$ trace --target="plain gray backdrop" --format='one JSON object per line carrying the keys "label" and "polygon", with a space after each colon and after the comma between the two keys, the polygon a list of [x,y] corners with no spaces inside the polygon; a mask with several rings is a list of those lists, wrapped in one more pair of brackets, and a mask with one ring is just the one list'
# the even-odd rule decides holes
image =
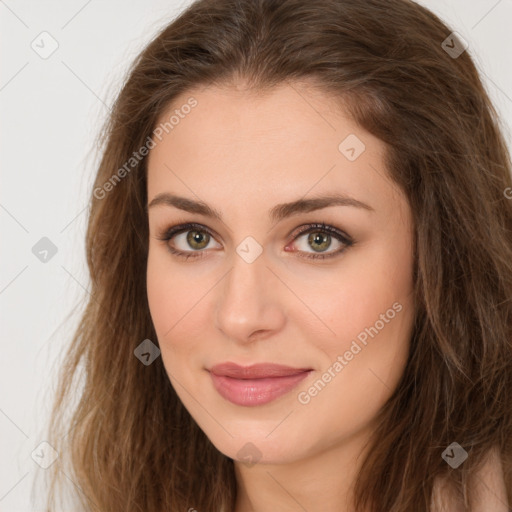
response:
{"label": "plain gray backdrop", "polygon": [[[98,157],[95,152],[94,139],[118,91],[127,68],[144,45],[191,1],[165,0],[105,0],[31,1],[0,0],[1,64],[0,68],[1,170],[0,206],[1,244],[0,287],[1,328],[0,351],[0,512],[38,512],[44,510],[43,494],[30,498],[33,480],[38,472],[44,471],[37,462],[39,456],[49,456],[44,440],[44,429],[55,384],[55,370],[77,324],[81,301],[87,297],[89,284],[84,251],[87,205]],[[423,0],[419,2],[432,10],[464,37],[502,120],[507,140],[511,147],[512,105],[512,64],[511,49],[512,0]],[[37,254],[43,236],[49,239],[57,253]]]}

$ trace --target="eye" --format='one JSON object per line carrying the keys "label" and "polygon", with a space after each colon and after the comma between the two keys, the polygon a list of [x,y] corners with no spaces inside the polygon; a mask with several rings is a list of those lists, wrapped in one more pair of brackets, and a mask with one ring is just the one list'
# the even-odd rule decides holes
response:
{"label": "eye", "polygon": [[[214,240],[212,233],[200,224],[189,223],[184,225],[173,226],[157,237],[160,240],[169,242],[173,239],[173,245],[168,243],[167,247],[170,252],[175,255],[185,259],[202,257],[204,252],[203,249],[206,249],[211,241]],[[174,247],[178,244],[178,248]]]}
{"label": "eye", "polygon": [[[324,259],[333,257],[338,255],[354,244],[353,239],[341,231],[334,227],[322,223],[320,224],[311,224],[300,227],[298,233],[294,233],[294,242],[302,238],[305,238],[299,246],[297,253],[300,257],[312,259]],[[326,252],[333,245],[333,238],[339,247],[336,251]],[[313,253],[308,252],[307,249],[313,249]]]}
{"label": "eye", "polygon": [[[289,245],[284,249],[290,252],[295,252],[301,257],[309,259],[322,259],[329,258],[339,255],[355,243],[353,239],[335,227],[322,223],[320,224],[310,224],[302,226],[293,234],[293,243],[302,238],[306,237],[298,250],[288,250]],[[166,245],[171,254],[186,260],[204,257],[205,249],[209,248],[210,242],[215,241],[214,235],[203,225],[192,223],[188,223],[171,227],[158,236],[157,239],[168,242]],[[339,246],[336,251],[326,252],[332,245],[333,239]],[[312,248],[313,254],[307,251]]]}

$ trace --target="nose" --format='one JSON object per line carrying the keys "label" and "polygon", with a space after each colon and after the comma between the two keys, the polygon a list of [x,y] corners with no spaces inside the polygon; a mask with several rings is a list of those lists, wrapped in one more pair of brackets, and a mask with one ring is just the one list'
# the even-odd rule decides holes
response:
{"label": "nose", "polygon": [[282,329],[286,321],[284,303],[283,286],[273,272],[268,268],[264,252],[255,261],[249,263],[235,253],[232,258],[233,266],[217,288],[217,303],[215,323],[217,328],[227,337],[238,343],[244,344],[272,336]]}

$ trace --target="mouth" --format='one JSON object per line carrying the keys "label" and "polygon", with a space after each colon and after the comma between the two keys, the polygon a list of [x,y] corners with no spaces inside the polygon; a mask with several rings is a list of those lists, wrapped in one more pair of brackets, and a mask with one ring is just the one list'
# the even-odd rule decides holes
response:
{"label": "mouth", "polygon": [[221,396],[232,403],[241,406],[254,406],[266,404],[284,395],[293,389],[313,371],[311,368],[296,368],[268,363],[258,364],[245,367],[232,363],[224,363],[212,367],[209,371],[214,387]]}

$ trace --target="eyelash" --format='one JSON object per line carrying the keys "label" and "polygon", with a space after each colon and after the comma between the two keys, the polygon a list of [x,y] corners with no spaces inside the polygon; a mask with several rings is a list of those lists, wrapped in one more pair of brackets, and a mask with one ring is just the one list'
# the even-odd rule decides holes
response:
{"label": "eyelash", "polygon": [[[305,253],[302,251],[297,251],[298,255],[307,259],[314,260],[318,259],[322,260],[338,256],[355,243],[353,239],[336,228],[322,223],[314,223],[301,226],[293,241],[305,234],[312,233],[326,233],[332,236],[345,246],[335,252],[324,254],[319,253],[317,254]],[[203,225],[194,223],[186,223],[168,228],[156,237],[159,240],[167,242],[177,235],[191,230],[207,233],[210,237],[215,238],[212,232]],[[205,250],[200,250],[188,252],[178,251],[166,243],[167,248],[171,254],[187,260],[190,258],[194,259],[203,257]]]}

